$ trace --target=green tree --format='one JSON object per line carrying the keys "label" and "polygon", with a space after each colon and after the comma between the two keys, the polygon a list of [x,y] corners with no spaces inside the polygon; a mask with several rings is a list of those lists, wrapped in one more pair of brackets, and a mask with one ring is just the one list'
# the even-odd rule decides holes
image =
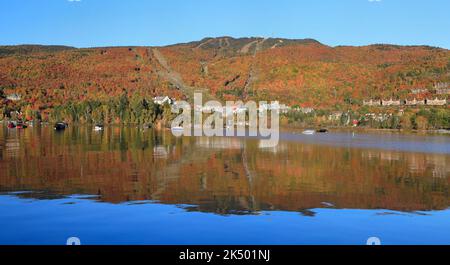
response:
{"label": "green tree", "polygon": [[416,119],[416,129],[421,130],[427,130],[428,128],[428,121],[426,117],[422,116],[418,116]]}
{"label": "green tree", "polygon": [[4,88],[2,87],[0,87],[0,100],[7,98],[6,97],[5,93],[4,92]]}
{"label": "green tree", "polygon": [[117,113],[122,123],[125,123],[127,119],[128,110],[129,104],[128,97],[126,92],[124,92],[120,97],[119,99]]}

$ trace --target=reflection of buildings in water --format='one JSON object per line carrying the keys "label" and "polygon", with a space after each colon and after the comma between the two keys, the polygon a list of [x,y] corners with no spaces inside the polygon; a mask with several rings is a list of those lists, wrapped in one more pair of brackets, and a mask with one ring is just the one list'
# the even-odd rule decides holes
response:
{"label": "reflection of buildings in water", "polygon": [[448,178],[446,177],[450,176],[450,170],[444,167],[437,167],[433,169],[433,177],[436,178]]}
{"label": "reflection of buildings in water", "polygon": [[405,158],[404,158],[407,162],[411,173],[422,173],[426,171],[431,171],[434,177],[440,177],[444,178],[450,176],[450,164],[447,163],[450,158],[450,156],[441,154],[436,154],[414,153],[405,153]]}
{"label": "reflection of buildings in water", "polygon": [[164,158],[164,159],[168,157],[169,153],[169,151],[168,147],[160,145],[159,146],[155,146],[153,149],[153,156],[156,158]]}
{"label": "reflection of buildings in water", "polygon": [[207,177],[203,175],[200,178],[200,186],[202,191],[206,191],[207,189]]}
{"label": "reflection of buildings in water", "polygon": [[12,138],[8,138],[10,139],[6,139],[5,147],[6,155],[5,153],[5,158],[15,158],[19,157],[20,153],[20,143],[18,139]]}
{"label": "reflection of buildings in water", "polygon": [[362,158],[369,159],[369,160],[378,159],[382,161],[390,161],[388,162],[396,161],[406,163],[410,173],[417,174],[422,174],[427,171],[431,171],[434,177],[438,177],[443,178],[450,176],[450,166],[447,162],[449,156],[437,154],[416,153],[402,152],[389,151],[381,150],[364,150],[362,153]]}
{"label": "reflection of buildings in water", "polygon": [[410,154],[405,158],[408,162],[409,169],[411,173],[418,173],[423,172],[426,168],[423,158],[422,158],[415,154]]}
{"label": "reflection of buildings in water", "polygon": [[449,156],[437,155],[430,155],[425,158],[427,166],[432,166],[433,170],[432,168],[433,177],[438,178],[445,178],[450,177],[450,163],[447,163],[450,158]]}
{"label": "reflection of buildings in water", "polygon": [[243,142],[243,140],[238,138],[232,137],[198,137],[196,141],[196,146],[203,148],[214,149],[241,149]]}
{"label": "reflection of buildings in water", "polygon": [[379,157],[379,152],[377,152],[370,150],[365,150],[363,151],[362,152],[362,158],[369,159],[367,160],[379,159],[380,155]]}
{"label": "reflection of buildings in water", "polygon": [[384,152],[380,152],[380,158],[381,160],[392,161],[400,161],[401,159],[401,155],[399,153],[395,152],[383,151]]}
{"label": "reflection of buildings in water", "polygon": [[370,160],[377,159],[387,161],[400,161],[402,158],[400,153],[394,151],[374,150],[364,150],[362,153],[362,157]]}
{"label": "reflection of buildings in water", "polygon": [[258,145],[259,149],[260,149],[265,152],[278,153],[285,152],[288,150],[288,146],[286,142],[280,142],[275,146],[273,146],[270,142],[266,141],[260,140]]}
{"label": "reflection of buildings in water", "polygon": [[[341,208],[415,210],[448,208],[448,180],[450,156],[380,150],[352,149],[286,142],[282,142],[274,149],[266,149],[257,141],[241,138],[213,137],[195,137],[172,142],[170,138],[158,139],[150,149],[130,148],[125,151],[118,150],[92,151],[92,143],[55,141],[57,135],[49,131],[43,136],[32,136],[46,143],[39,146],[37,153],[29,152],[29,142],[21,140],[22,151],[17,153],[17,141],[9,142],[16,146],[17,162],[18,167],[8,161],[0,161],[0,186],[13,190],[51,190],[65,194],[101,194],[101,200],[114,203],[132,200],[156,200],[163,203],[196,205],[196,210],[221,213],[240,213],[269,209],[309,212],[302,210],[327,206],[322,202],[329,202]],[[402,179],[409,176],[411,162],[420,170],[413,178]],[[6,146],[6,137],[2,137],[4,149]],[[411,179],[415,182],[410,186]]]}

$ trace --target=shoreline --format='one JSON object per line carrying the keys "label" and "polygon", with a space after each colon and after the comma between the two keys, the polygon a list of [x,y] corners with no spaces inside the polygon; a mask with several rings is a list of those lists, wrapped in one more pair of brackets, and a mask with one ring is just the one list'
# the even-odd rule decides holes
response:
{"label": "shoreline", "polygon": [[[280,132],[295,131],[302,132],[305,130],[315,130],[319,128],[324,128],[332,132],[364,132],[387,133],[395,133],[409,135],[407,134],[426,135],[450,135],[450,129],[419,130],[403,129],[385,129],[365,127],[356,127],[334,126],[329,127],[325,126],[324,127],[318,126],[300,126],[280,125]],[[132,128],[149,129],[153,129],[151,128],[143,128],[144,125],[136,124],[106,124],[105,127],[125,127]],[[72,126],[81,126],[94,127],[96,124],[79,123],[69,124]],[[45,126],[50,126],[54,123],[48,122],[42,122],[38,124],[34,124],[33,128],[34,127]],[[170,128],[162,128],[152,127],[156,130],[170,130]],[[3,125],[10,121],[4,120],[0,120],[0,125]]]}
{"label": "shoreline", "polygon": [[[409,135],[407,134],[432,135],[450,135],[450,130],[446,129],[422,130],[398,129],[385,129],[365,127],[351,127],[335,126],[329,127],[323,126],[331,132],[365,132],[388,133],[395,133]],[[309,127],[299,126],[280,126],[280,130],[285,132],[290,130],[299,131],[301,132],[305,130],[310,130],[314,129],[315,130],[322,127],[313,126]]]}

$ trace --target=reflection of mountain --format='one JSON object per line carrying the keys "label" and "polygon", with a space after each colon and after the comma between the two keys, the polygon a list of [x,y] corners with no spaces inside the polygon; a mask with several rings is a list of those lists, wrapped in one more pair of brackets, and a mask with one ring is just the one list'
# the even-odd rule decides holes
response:
{"label": "reflection of mountain", "polygon": [[[261,210],[287,210],[308,213],[310,209],[332,204],[340,208],[357,208],[370,209],[379,208],[405,211],[446,209],[449,205],[450,167],[450,156],[437,154],[407,153],[380,150],[354,149],[283,142],[274,152],[261,149],[257,139],[246,140],[234,138],[174,138],[168,133],[141,132],[135,129],[108,128],[103,134],[95,134],[89,129],[72,128],[64,133],[56,134],[49,127],[41,130],[28,130],[18,135],[0,130],[1,155],[0,164],[0,190],[5,191],[31,190],[52,192],[56,194],[100,194],[103,201],[115,203],[133,200],[158,200],[164,203],[194,205],[187,210],[223,213],[250,213]],[[7,143],[15,143],[15,156],[8,155]]]}

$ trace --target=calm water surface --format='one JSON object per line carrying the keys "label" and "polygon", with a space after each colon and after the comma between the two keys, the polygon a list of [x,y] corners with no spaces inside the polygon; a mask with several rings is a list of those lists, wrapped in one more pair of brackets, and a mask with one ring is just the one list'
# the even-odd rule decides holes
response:
{"label": "calm water surface", "polygon": [[384,244],[450,244],[450,137],[389,134],[334,133],[311,136],[284,132],[277,148],[265,148],[256,138],[208,138],[204,137],[176,138],[169,132],[144,131],[132,128],[108,128],[103,132],[94,132],[90,127],[73,127],[61,133],[54,132],[51,127],[31,128],[23,131],[11,130],[0,125],[0,244],[64,244],[69,237],[78,236],[84,244],[364,244],[369,237],[378,236]]}

